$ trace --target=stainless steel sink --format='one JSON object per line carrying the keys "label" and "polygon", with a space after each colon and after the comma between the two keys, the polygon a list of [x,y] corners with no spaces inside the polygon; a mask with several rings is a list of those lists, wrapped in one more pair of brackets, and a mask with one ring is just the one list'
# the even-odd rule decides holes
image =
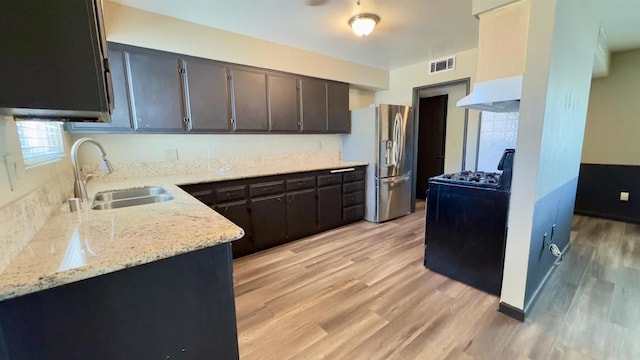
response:
{"label": "stainless steel sink", "polygon": [[115,209],[161,202],[172,200],[174,197],[164,189],[160,187],[145,187],[141,188],[118,190],[101,192],[95,195],[91,209],[95,210]]}
{"label": "stainless steel sink", "polygon": [[167,192],[164,188],[158,187],[142,187],[140,188],[136,188],[119,190],[107,191],[96,194],[94,198],[94,202],[99,201],[101,202],[118,200],[157,195],[167,194]]}

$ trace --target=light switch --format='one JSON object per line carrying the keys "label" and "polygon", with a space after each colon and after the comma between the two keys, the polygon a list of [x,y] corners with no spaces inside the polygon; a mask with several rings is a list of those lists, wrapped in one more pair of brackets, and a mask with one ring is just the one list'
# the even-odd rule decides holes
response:
{"label": "light switch", "polygon": [[620,192],[620,201],[629,201],[629,192]]}

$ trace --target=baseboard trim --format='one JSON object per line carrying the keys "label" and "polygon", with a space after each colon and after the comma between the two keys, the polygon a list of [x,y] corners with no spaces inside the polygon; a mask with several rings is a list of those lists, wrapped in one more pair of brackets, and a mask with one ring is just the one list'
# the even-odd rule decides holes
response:
{"label": "baseboard trim", "polygon": [[499,305],[498,312],[522,322],[526,321],[525,320],[525,314],[524,310],[514,307],[504,302],[500,302]]}
{"label": "baseboard trim", "polygon": [[[541,292],[543,288],[546,284],[549,278],[556,268],[563,263],[557,264],[559,265],[554,265],[550,268],[538,287],[529,300],[525,305],[524,312],[526,314],[532,308],[536,301],[540,292]],[[565,256],[572,245],[570,240],[562,250],[563,257]]]}
{"label": "baseboard trim", "polygon": [[594,217],[611,220],[618,221],[640,224],[640,218],[635,218],[623,216],[609,214],[595,211],[591,211],[581,210],[576,208],[574,210],[574,214],[587,216]]}

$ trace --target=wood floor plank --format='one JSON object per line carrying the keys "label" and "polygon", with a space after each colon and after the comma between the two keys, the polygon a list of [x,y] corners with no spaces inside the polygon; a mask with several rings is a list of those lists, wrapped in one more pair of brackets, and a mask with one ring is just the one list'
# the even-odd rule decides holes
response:
{"label": "wood floor plank", "polygon": [[241,359],[493,359],[640,359],[640,226],[581,216],[573,217],[572,245],[564,260],[551,275],[525,322],[520,323],[497,312],[499,299],[427,269],[423,266],[424,244],[424,209],[414,214],[381,224],[360,222],[234,260],[234,280],[240,353]]}

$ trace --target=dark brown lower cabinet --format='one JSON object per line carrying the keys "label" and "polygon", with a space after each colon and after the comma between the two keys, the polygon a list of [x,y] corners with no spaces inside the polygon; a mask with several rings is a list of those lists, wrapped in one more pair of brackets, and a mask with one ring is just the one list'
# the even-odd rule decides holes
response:
{"label": "dark brown lower cabinet", "polygon": [[231,253],[231,244],[227,243],[179,255],[11,299],[0,301],[0,360],[102,360],[125,359],[238,359],[238,352]]}
{"label": "dark brown lower cabinet", "polygon": [[251,224],[253,232],[253,245],[255,250],[262,250],[286,242],[286,205],[284,200],[285,194],[279,194],[279,195],[250,199],[251,215]]}
{"label": "dark brown lower cabinet", "polygon": [[299,191],[287,194],[287,234],[288,240],[294,240],[313,234],[317,232],[317,219],[316,190],[314,189]]}
{"label": "dark brown lower cabinet", "polygon": [[342,184],[318,188],[318,201],[317,205],[318,209],[318,226],[319,230],[327,230],[341,225],[342,221]]}
{"label": "dark brown lower cabinet", "polygon": [[242,256],[354,222],[363,219],[365,199],[364,167],[357,167],[354,171],[335,173],[330,170],[322,170],[225,181],[221,182],[180,186],[186,191],[246,231],[242,239],[233,242],[233,258]]}
{"label": "dark brown lower cabinet", "polygon": [[214,209],[226,218],[244,230],[245,236],[241,239],[233,242],[233,257],[236,258],[251,253],[253,250],[253,244],[251,226],[251,217],[249,212],[248,201],[246,200],[216,205]]}

